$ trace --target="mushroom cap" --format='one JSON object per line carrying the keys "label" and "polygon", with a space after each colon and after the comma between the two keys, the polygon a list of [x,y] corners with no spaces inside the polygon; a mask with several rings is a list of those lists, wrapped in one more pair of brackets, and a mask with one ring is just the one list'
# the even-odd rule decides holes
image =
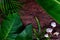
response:
{"label": "mushroom cap", "polygon": [[56,27],[56,22],[51,22],[51,26],[53,27]]}

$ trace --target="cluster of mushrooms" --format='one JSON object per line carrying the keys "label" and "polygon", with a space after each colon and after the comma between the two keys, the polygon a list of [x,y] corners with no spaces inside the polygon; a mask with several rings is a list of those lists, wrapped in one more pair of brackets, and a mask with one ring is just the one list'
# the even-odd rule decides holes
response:
{"label": "cluster of mushrooms", "polygon": [[58,36],[59,34],[59,32],[55,31],[57,32],[52,33],[54,29],[56,26],[56,22],[51,22],[51,24],[49,24],[53,27],[51,28],[47,28],[46,30],[46,34],[43,36],[47,38],[48,37],[51,35],[53,35]]}

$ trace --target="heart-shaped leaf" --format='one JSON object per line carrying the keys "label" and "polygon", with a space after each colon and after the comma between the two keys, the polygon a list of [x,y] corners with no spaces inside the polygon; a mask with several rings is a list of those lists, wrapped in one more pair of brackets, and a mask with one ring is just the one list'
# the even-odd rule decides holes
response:
{"label": "heart-shaped leaf", "polygon": [[32,24],[28,25],[27,25],[25,29],[17,36],[16,40],[32,40]]}
{"label": "heart-shaped leaf", "polygon": [[60,25],[60,1],[58,0],[36,0],[37,3],[43,7],[46,11],[46,13],[47,11],[49,15],[53,17],[51,18],[54,18]]}
{"label": "heart-shaped leaf", "polygon": [[[5,18],[7,19],[4,19],[1,25],[1,31],[0,36],[1,34],[0,38],[1,36],[1,40],[5,40],[11,36],[13,37],[14,36],[15,37],[17,35],[12,33],[16,32],[17,29],[22,26],[22,23],[20,17],[17,13],[12,13],[14,14],[10,14]],[[13,38],[12,37],[12,39],[13,39]]]}

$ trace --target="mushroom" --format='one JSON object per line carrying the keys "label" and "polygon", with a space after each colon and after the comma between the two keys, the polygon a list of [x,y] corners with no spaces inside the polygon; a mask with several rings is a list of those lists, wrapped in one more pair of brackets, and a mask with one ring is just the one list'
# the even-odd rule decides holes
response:
{"label": "mushroom", "polygon": [[46,38],[50,36],[47,34],[45,34],[44,37],[46,37]]}
{"label": "mushroom", "polygon": [[55,22],[51,22],[51,25],[53,28],[56,27],[56,23]]}
{"label": "mushroom", "polygon": [[47,28],[46,31],[48,33],[52,33],[53,29],[51,28]]}

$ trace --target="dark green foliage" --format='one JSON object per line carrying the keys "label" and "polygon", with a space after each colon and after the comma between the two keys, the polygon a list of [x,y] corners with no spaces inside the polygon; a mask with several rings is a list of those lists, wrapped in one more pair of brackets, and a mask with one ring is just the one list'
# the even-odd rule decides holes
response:
{"label": "dark green foliage", "polygon": [[44,36],[46,32],[46,28],[42,29],[45,31],[42,32],[40,24],[40,22],[36,16],[35,18],[38,28],[38,33],[35,28],[33,29],[36,39],[37,40],[50,40],[50,37],[45,38]]}
{"label": "dark green foliage", "polygon": [[22,21],[21,23],[20,16],[16,13],[12,14],[10,14],[6,17],[8,18],[4,20],[3,21],[1,24],[1,35],[3,36],[0,36],[4,39],[5,39],[9,36],[7,35],[14,33],[21,25],[22,27]]}
{"label": "dark green foliage", "polygon": [[[22,20],[21,22],[20,15],[18,14],[18,10],[22,7],[21,3],[16,0],[0,0],[0,10],[3,12],[1,13],[4,17],[4,18],[1,24],[0,25],[0,40],[32,40],[32,24],[26,26],[26,28],[24,27],[23,29],[22,25],[23,26]],[[20,39],[20,37],[21,37],[21,38]]]}
{"label": "dark green foliage", "polygon": [[32,40],[32,24],[28,25],[27,25],[24,31],[23,31],[17,36],[16,40]]}
{"label": "dark green foliage", "polygon": [[0,8],[3,12],[5,14],[13,13],[14,12],[18,12],[18,10],[22,7],[21,3],[16,0],[1,0],[0,4]]}
{"label": "dark green foliage", "polygon": [[[12,14],[9,14],[6,18],[8,19],[4,19],[3,22],[2,21],[0,28],[1,26],[0,35],[0,39],[3,40],[21,40],[19,39],[24,40],[32,40],[32,24],[26,26],[26,28],[22,31],[21,32],[19,31],[21,33],[17,34],[19,33],[14,33],[21,27],[22,29],[22,25],[23,25],[19,15],[16,13]],[[20,30],[21,30],[21,29],[20,28]]]}

